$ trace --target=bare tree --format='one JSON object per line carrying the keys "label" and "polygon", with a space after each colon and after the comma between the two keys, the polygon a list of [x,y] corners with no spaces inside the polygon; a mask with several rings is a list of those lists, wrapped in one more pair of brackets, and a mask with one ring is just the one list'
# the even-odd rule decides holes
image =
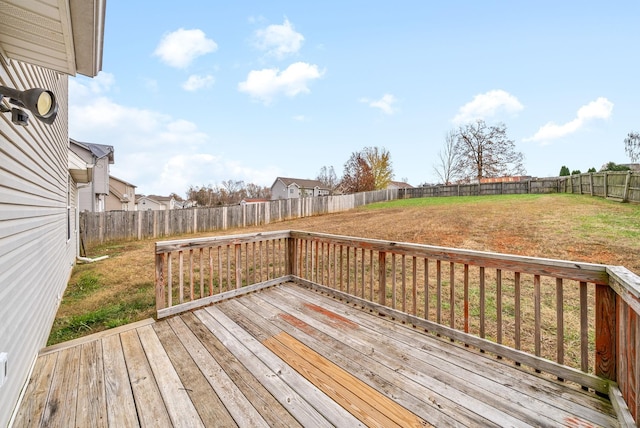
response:
{"label": "bare tree", "polygon": [[323,166],[318,174],[316,178],[318,181],[322,182],[325,187],[329,189],[332,195],[338,185],[338,180],[334,170],[333,166],[327,167],[328,166]]}
{"label": "bare tree", "polygon": [[640,159],[640,133],[631,131],[627,136],[624,141],[625,145],[625,151],[633,163]]}
{"label": "bare tree", "polygon": [[455,149],[456,154],[459,158],[460,173],[464,179],[470,180],[474,178],[479,181],[486,177],[495,177],[511,175],[522,175],[526,172],[523,164],[524,155],[516,150],[514,141],[507,138],[505,125],[487,126],[483,120],[479,120],[474,123],[459,127]]}
{"label": "bare tree", "polygon": [[270,199],[270,190],[268,187],[264,187],[257,185],[253,183],[248,183],[245,187],[246,198],[253,198]]}
{"label": "bare tree", "polygon": [[457,177],[460,168],[458,152],[456,150],[457,136],[457,132],[452,129],[445,136],[445,142],[442,150],[438,151],[438,163],[433,166],[435,172],[441,181],[441,182],[448,186]]}

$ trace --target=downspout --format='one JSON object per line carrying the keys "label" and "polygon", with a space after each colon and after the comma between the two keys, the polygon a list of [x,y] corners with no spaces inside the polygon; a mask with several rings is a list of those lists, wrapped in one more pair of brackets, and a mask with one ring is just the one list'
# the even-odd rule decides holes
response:
{"label": "downspout", "polygon": [[[75,221],[76,229],[76,247],[77,245],[76,254],[76,260],[80,262],[91,263],[103,260],[108,258],[110,256],[106,255],[95,258],[82,257],[78,254],[80,254],[80,237],[79,216],[79,212],[78,208],[79,204],[79,194],[80,193],[76,192],[76,206],[75,211],[76,223]],[[90,186],[87,184],[80,186],[79,184],[77,189]],[[92,191],[93,189],[93,179],[91,182]]]}
{"label": "downspout", "polygon": [[95,258],[82,257],[78,256],[77,259],[79,261],[87,263],[91,263],[103,260],[108,258],[110,256],[106,255],[103,255],[105,256],[102,256]]}

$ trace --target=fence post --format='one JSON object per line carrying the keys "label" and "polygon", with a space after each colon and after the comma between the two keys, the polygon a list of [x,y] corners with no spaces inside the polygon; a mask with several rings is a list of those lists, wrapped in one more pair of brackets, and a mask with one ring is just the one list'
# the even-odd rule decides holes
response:
{"label": "fence post", "polygon": [[591,173],[589,174],[590,188],[590,196],[594,196],[594,191],[593,187],[594,187],[593,173]]}
{"label": "fence post", "polygon": [[198,209],[197,208],[193,208],[194,219],[193,228],[193,233],[197,233],[198,231],[197,223],[197,219]]}
{"label": "fence post", "polygon": [[623,202],[627,202],[629,193],[631,178],[632,172],[630,171],[628,171],[627,176],[626,174],[624,193],[623,194]]}

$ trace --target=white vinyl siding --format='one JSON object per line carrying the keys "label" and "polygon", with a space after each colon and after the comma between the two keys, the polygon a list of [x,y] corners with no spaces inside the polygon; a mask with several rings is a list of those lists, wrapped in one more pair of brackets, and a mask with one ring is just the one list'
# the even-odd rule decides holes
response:
{"label": "white vinyl siding", "polygon": [[[68,156],[67,101],[68,77],[49,70],[29,65],[13,60],[8,63],[0,58],[0,84],[22,90],[35,87],[42,87],[53,91],[59,104],[58,116],[52,126],[43,124],[30,114],[29,126],[21,127],[11,124],[11,114],[2,114],[0,118],[0,352],[8,352],[8,380],[0,389],[0,426],[6,426],[38,352],[44,346],[69,277],[76,253],[76,236],[72,231],[71,240],[67,240],[68,196]],[[75,216],[71,215],[71,230],[76,228]],[[71,186],[71,205],[77,192]]]}

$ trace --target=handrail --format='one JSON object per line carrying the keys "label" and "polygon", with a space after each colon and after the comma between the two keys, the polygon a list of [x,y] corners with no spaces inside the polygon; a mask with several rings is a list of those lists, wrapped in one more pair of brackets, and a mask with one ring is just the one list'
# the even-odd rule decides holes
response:
{"label": "handrail", "polygon": [[[640,389],[640,355],[636,352],[640,344],[640,277],[623,267],[484,252],[299,231],[280,231],[187,240],[157,242],[156,247],[156,298],[159,317],[293,279],[303,283],[322,286],[340,296],[352,296],[355,304],[368,304],[391,316],[402,313],[422,320],[423,328],[513,361],[578,383],[599,393],[609,393],[605,384],[589,377],[594,375],[617,383],[631,414],[638,421],[638,393]],[[549,360],[561,368],[550,371],[544,360]],[[586,373],[583,382],[576,373]]]}

